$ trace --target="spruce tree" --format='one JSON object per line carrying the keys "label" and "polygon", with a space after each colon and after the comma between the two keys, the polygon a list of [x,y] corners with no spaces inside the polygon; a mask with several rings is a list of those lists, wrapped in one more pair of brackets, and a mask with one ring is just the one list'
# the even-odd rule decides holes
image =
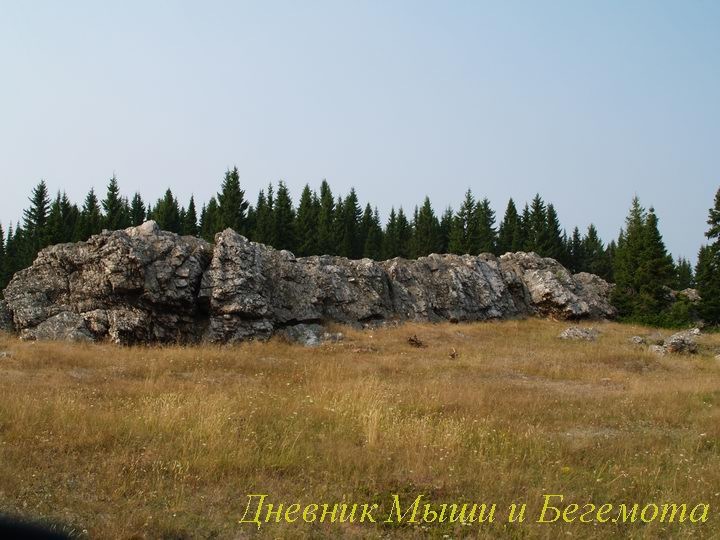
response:
{"label": "spruce tree", "polygon": [[185,212],[183,219],[183,234],[193,236],[197,236],[199,232],[198,225],[198,221],[197,216],[196,207],[193,195],[192,194],[187,209]]}
{"label": "spruce tree", "polygon": [[638,296],[633,317],[639,320],[654,324],[659,323],[658,315],[671,303],[670,291],[675,279],[675,270],[672,257],[668,254],[658,227],[658,220],[653,208],[651,207],[648,212],[644,226],[640,262],[637,275],[638,289]]}
{"label": "spruce tree", "polygon": [[317,197],[311,190],[307,183],[303,189],[297,210],[295,228],[297,239],[296,251],[298,256],[305,256],[317,254],[317,235],[318,209],[316,205],[319,204]]}
{"label": "spruce tree", "polygon": [[686,258],[682,257],[678,257],[676,265],[675,264],[676,269],[675,284],[674,289],[681,291],[694,286],[694,279],[692,266]]}
{"label": "spruce tree", "polygon": [[696,285],[701,298],[697,311],[706,323],[716,325],[720,324],[720,189],[717,190],[714,200],[714,206],[709,209],[707,224],[709,228],[705,234],[711,244],[702,247],[699,253],[695,276]]}
{"label": "spruce tree", "polygon": [[413,249],[413,255],[415,258],[425,256],[438,251],[439,243],[439,223],[431,204],[429,197],[426,196],[422,206],[416,213],[414,220]]}
{"label": "spruce tree", "polygon": [[383,238],[382,251],[382,258],[387,260],[399,256],[399,242],[397,216],[394,207],[391,207],[391,209],[386,226]]}
{"label": "spruce tree", "polygon": [[359,221],[358,232],[358,243],[362,246],[363,250],[361,254],[364,258],[364,248],[371,226],[372,226],[373,214],[372,208],[369,203],[367,203],[362,213],[361,217]]}
{"label": "spruce tree", "polygon": [[411,257],[411,252],[413,233],[412,227],[408,220],[402,207],[399,207],[397,215],[397,239],[398,243],[397,254],[396,256],[406,258],[406,259]]}
{"label": "spruce tree", "polygon": [[130,221],[132,226],[139,226],[145,221],[146,217],[146,208],[142,198],[140,194],[136,192],[133,197],[131,202],[130,209]]}
{"label": "spruce tree", "polygon": [[248,203],[245,199],[245,194],[240,185],[238,169],[236,167],[227,171],[221,186],[221,191],[217,195],[220,229],[231,228],[241,234],[246,234],[245,228],[246,214]]}
{"label": "spruce tree", "polygon": [[59,191],[58,191],[55,198],[51,204],[48,216],[48,222],[47,226],[48,230],[48,236],[50,244],[56,244],[64,242],[63,238],[64,234],[63,220],[62,218],[61,195]]}
{"label": "spruce tree", "polygon": [[322,255],[327,254],[335,254],[337,248],[335,242],[334,226],[335,222],[335,204],[332,192],[327,181],[323,180],[320,187],[320,197],[317,221],[317,252]]}
{"label": "spruce tree", "polygon": [[632,201],[630,210],[625,221],[625,227],[620,233],[614,258],[613,272],[616,286],[612,290],[612,300],[621,317],[631,317],[635,312],[635,308],[638,300],[637,295],[640,287],[639,270],[643,257],[643,249],[645,238],[644,228],[647,216],[645,209],[641,205],[639,199],[636,195]]}
{"label": "spruce tree", "polygon": [[23,250],[24,260],[31,262],[39,250],[48,245],[50,241],[50,237],[48,229],[48,218],[50,206],[50,199],[45,181],[41,180],[33,190],[29,199],[31,204],[29,208],[23,211],[24,219],[24,225]]}
{"label": "spruce tree", "polygon": [[372,219],[367,234],[364,247],[363,257],[375,260],[380,260],[382,257],[383,239],[383,234],[378,209],[375,208],[372,215]]}
{"label": "spruce tree", "polygon": [[486,197],[477,204],[474,212],[478,238],[477,245],[472,246],[473,250],[470,254],[487,253],[496,253],[497,234],[495,228],[495,214],[490,205],[490,201]]}
{"label": "spruce tree", "polygon": [[543,256],[550,257],[564,264],[567,263],[568,258],[565,249],[565,243],[562,236],[561,228],[558,216],[553,204],[548,204],[546,210],[546,221],[544,239],[544,244],[541,248]]}
{"label": "spruce tree", "polygon": [[448,206],[440,218],[438,232],[438,249],[440,253],[448,253],[454,218],[454,212],[452,207]]}
{"label": "spruce tree", "polygon": [[5,256],[5,237],[1,221],[0,224],[0,292],[4,289],[7,284],[5,280],[6,254]]}
{"label": "spruce tree", "polygon": [[102,229],[102,217],[99,202],[92,187],[86,197],[78,220],[78,224],[75,236],[75,240],[86,240],[91,236],[100,233]]}
{"label": "spruce tree", "polygon": [[611,273],[611,262],[608,257],[606,250],[594,224],[590,224],[582,241],[582,248],[583,260],[582,271],[595,274],[605,279],[610,279]]}
{"label": "spruce tree", "polygon": [[355,190],[351,188],[350,192],[338,207],[338,223],[339,255],[354,259],[358,259],[362,257],[362,250],[364,246],[361,245],[359,230],[362,213]]}
{"label": "spruce tree", "polygon": [[152,219],[155,220],[159,228],[166,231],[177,233],[181,232],[182,223],[178,201],[168,187],[163,198],[158,200],[152,211]]}
{"label": "spruce tree", "polygon": [[253,240],[260,243],[269,244],[274,241],[273,232],[274,227],[273,216],[273,197],[272,186],[269,186],[269,203],[264,190],[260,190],[255,209],[255,229],[252,236]]}
{"label": "spruce tree", "polygon": [[215,234],[221,231],[218,204],[216,199],[213,195],[208,202],[203,208],[201,212],[200,225],[200,236],[208,242],[214,242]]}
{"label": "spruce tree", "polygon": [[470,189],[467,189],[464,199],[451,225],[448,244],[448,252],[458,254],[470,254],[474,255],[480,252],[480,226],[476,209],[476,202]]}
{"label": "spruce tree", "polygon": [[547,238],[547,209],[545,203],[538,193],[531,202],[528,218],[526,225],[527,229],[526,251],[532,251],[542,256],[546,256]]}
{"label": "spruce tree", "polygon": [[273,216],[274,242],[272,245],[277,249],[282,249],[291,251],[295,250],[296,239],[295,228],[295,213],[291,197],[288,189],[286,185],[283,181],[279,181]]}
{"label": "spruce tree", "polygon": [[568,268],[574,273],[586,271],[586,260],[584,250],[583,239],[577,226],[573,230],[568,246],[569,258]]}
{"label": "spruce tree", "polygon": [[114,174],[109,182],[105,199],[102,202],[102,207],[104,211],[103,220],[103,227],[109,230],[117,230],[127,228],[130,224],[129,216],[126,213],[126,209],[119,191],[117,180]]}
{"label": "spruce tree", "polygon": [[502,221],[499,227],[498,233],[497,250],[500,255],[508,252],[520,251],[523,247],[523,242],[520,237],[521,235],[521,223],[514,200],[510,198]]}

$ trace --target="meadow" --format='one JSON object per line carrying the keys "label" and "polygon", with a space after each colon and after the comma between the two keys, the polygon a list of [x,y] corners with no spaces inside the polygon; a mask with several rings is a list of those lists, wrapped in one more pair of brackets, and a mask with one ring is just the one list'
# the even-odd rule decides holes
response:
{"label": "meadow", "polygon": [[[596,342],[561,341],[557,336],[567,323],[531,320],[465,324],[411,324],[363,331],[339,327],[346,339],[309,349],[280,340],[231,346],[145,347],[19,341],[5,334],[0,341],[0,408],[0,513],[38,519],[79,538],[510,538],[720,538],[720,359],[720,334],[700,336],[700,354],[659,357],[628,341],[631,336],[657,334],[653,329],[613,323],[596,323],[602,334]],[[566,504],[612,504],[615,517],[620,505],[678,503],[710,505],[706,521],[563,522],[537,523],[545,494],[562,494]],[[379,503],[374,522],[281,522],[242,523],[249,494],[266,494],[272,504]],[[406,508],[421,494],[423,504],[497,503],[495,522],[386,522],[395,494]],[[508,523],[506,510],[511,503],[527,503],[525,522]],[[415,335],[425,346],[412,346],[407,340]]]}

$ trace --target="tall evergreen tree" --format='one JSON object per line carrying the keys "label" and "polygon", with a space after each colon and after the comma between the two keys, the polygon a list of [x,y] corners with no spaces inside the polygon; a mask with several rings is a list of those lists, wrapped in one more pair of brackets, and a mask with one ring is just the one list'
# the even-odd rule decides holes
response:
{"label": "tall evergreen tree", "polygon": [[499,227],[498,234],[497,250],[499,254],[518,251],[522,249],[524,243],[521,237],[522,233],[521,229],[522,225],[516,206],[512,198],[510,198],[502,221]]}
{"label": "tall evergreen tree", "polygon": [[42,179],[32,191],[30,199],[30,207],[23,211],[24,219],[24,243],[23,248],[25,261],[31,262],[39,250],[48,245],[50,241],[50,237],[47,225],[50,206],[50,199],[45,181]]}
{"label": "tall evergreen tree", "polygon": [[142,198],[140,194],[136,192],[133,197],[131,202],[130,209],[130,221],[132,226],[138,226],[142,224],[145,220],[146,216],[146,208]]}
{"label": "tall evergreen tree", "polygon": [[546,221],[544,239],[545,244],[541,248],[543,256],[550,257],[566,265],[568,258],[565,249],[565,245],[563,241],[560,223],[558,216],[553,204],[548,204],[546,210]]}
{"label": "tall evergreen tree", "polygon": [[678,257],[676,265],[676,274],[675,278],[676,280],[674,288],[678,290],[683,290],[694,286],[694,279],[692,266],[688,260],[683,257]]}
{"label": "tall evergreen tree", "polygon": [[335,204],[332,192],[327,181],[323,180],[320,187],[320,197],[317,221],[317,252],[320,254],[337,254],[337,249],[335,239]]}
{"label": "tall evergreen tree", "polygon": [[217,194],[218,212],[220,225],[220,229],[231,228],[242,234],[246,234],[245,228],[246,214],[248,203],[245,199],[245,192],[241,188],[237,166],[232,169],[227,171],[221,186],[221,191]]}
{"label": "tall evergreen tree", "polygon": [[457,254],[470,254],[474,255],[480,252],[480,236],[478,214],[476,211],[476,201],[470,189],[467,189],[464,199],[451,225],[448,244],[448,251]]}
{"label": "tall evergreen tree", "polygon": [[163,198],[158,200],[152,211],[152,217],[157,223],[160,229],[176,233],[181,233],[182,222],[179,205],[171,190],[168,187]]}
{"label": "tall evergreen tree", "polygon": [[658,323],[657,315],[669,306],[671,299],[669,294],[675,278],[675,270],[672,257],[668,254],[658,227],[658,220],[653,208],[651,207],[648,212],[643,231],[641,258],[637,276],[638,288],[638,296],[635,308],[634,318],[651,323]]}
{"label": "tall evergreen tree", "polygon": [[439,223],[431,204],[429,197],[426,196],[422,206],[416,213],[414,220],[413,249],[413,257],[420,257],[425,256],[438,251],[439,243]]}
{"label": "tall evergreen tree", "polygon": [[391,259],[399,256],[399,235],[397,217],[394,207],[391,207],[391,209],[386,226],[383,238],[382,253],[382,259]]}
{"label": "tall evergreen tree", "polygon": [[478,239],[477,246],[473,246],[475,249],[473,254],[482,253],[496,253],[497,249],[496,245],[497,239],[497,234],[495,228],[495,212],[492,210],[489,199],[485,198],[477,204],[475,210],[475,222],[477,223]]}
{"label": "tall evergreen tree", "polygon": [[92,187],[86,196],[78,221],[78,226],[75,235],[75,240],[86,240],[91,236],[100,233],[102,229],[102,216],[98,199]]}
{"label": "tall evergreen tree", "polygon": [[274,226],[273,209],[274,201],[273,188],[269,184],[268,191],[269,197],[266,197],[264,190],[260,190],[255,209],[255,228],[252,237],[254,241],[267,244],[274,242]]}
{"label": "tall evergreen tree", "polygon": [[380,260],[382,257],[383,239],[383,233],[378,210],[375,208],[373,212],[371,221],[368,229],[364,247],[363,257],[375,260]]}
{"label": "tall evergreen tree", "polygon": [[198,221],[196,207],[193,194],[191,195],[188,207],[185,213],[183,223],[183,232],[185,235],[196,236],[199,234]]}
{"label": "tall evergreen tree", "polygon": [[644,228],[647,216],[645,209],[641,205],[639,199],[636,195],[632,201],[630,210],[625,222],[625,226],[618,239],[614,260],[613,272],[616,285],[612,292],[612,299],[621,316],[633,316],[640,286],[639,271],[643,258],[643,249],[645,238]]}
{"label": "tall evergreen tree", "polygon": [[295,213],[291,197],[288,189],[286,185],[283,181],[279,181],[278,188],[273,215],[274,242],[272,245],[277,249],[283,249],[291,251],[295,250],[296,241],[295,224]]}
{"label": "tall evergreen tree", "polygon": [[362,251],[363,247],[360,243],[359,228],[362,213],[355,190],[351,188],[350,192],[342,202],[341,209],[338,213],[339,221],[339,255],[354,259],[358,259],[362,257]]}
{"label": "tall evergreen tree", "polygon": [[302,191],[296,215],[296,222],[295,227],[297,238],[297,244],[296,251],[299,256],[305,256],[317,254],[317,240],[318,210],[319,202],[316,195],[312,192],[308,184],[306,184]]}
{"label": "tall evergreen tree", "polygon": [[125,205],[121,196],[117,180],[114,174],[109,182],[105,199],[102,202],[102,207],[104,211],[103,220],[103,227],[110,230],[124,229],[130,225],[130,219],[126,212]]}
{"label": "tall evergreen tree", "polygon": [[216,199],[213,195],[205,206],[203,206],[200,219],[200,236],[208,242],[214,242],[215,235],[222,230],[221,228],[218,204]]}
{"label": "tall evergreen tree", "polygon": [[713,207],[709,209],[707,224],[709,228],[705,234],[710,242],[708,246],[703,246],[699,252],[695,275],[696,286],[701,297],[698,309],[700,315],[706,323],[716,325],[720,324],[720,188],[715,195]]}
{"label": "tall evergreen tree", "polygon": [[0,292],[4,289],[7,284],[5,280],[6,257],[5,252],[5,237],[3,229],[1,222],[0,223]]}
{"label": "tall evergreen tree", "polygon": [[582,241],[583,264],[581,267],[581,271],[589,272],[597,275],[607,280],[611,280],[612,272],[611,263],[606,250],[594,224],[590,224]]}
{"label": "tall evergreen tree", "polygon": [[568,243],[569,264],[568,267],[574,274],[582,271],[586,271],[586,259],[584,251],[583,239],[577,226],[573,230],[571,237]]}
{"label": "tall evergreen tree", "polygon": [[530,206],[528,220],[526,224],[527,230],[526,250],[535,252],[542,256],[545,256],[548,242],[547,235],[547,209],[545,203],[538,193],[532,201]]}

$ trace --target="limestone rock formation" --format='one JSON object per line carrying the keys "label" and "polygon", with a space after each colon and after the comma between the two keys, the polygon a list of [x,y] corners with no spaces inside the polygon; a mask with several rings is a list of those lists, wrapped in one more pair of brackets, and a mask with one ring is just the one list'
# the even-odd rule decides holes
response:
{"label": "limestone rock formation", "polygon": [[3,293],[13,316],[15,327],[24,339],[57,339],[90,340],[108,337],[114,342],[123,343],[172,341],[200,335],[198,321],[203,318],[196,300],[202,275],[212,255],[212,246],[201,240],[161,231],[153,221],[121,231],[104,232],[84,242],[51,246],[41,251],[32,266],[17,273]]}
{"label": "limestone rock formation", "polygon": [[573,340],[596,341],[600,334],[600,333],[596,328],[590,327],[571,326],[561,332],[558,337],[564,340]]}
{"label": "limestone rock formation", "polygon": [[432,255],[415,260],[394,259],[389,261],[353,260],[332,256],[295,257],[292,253],[251,242],[230,229],[216,235],[214,246],[196,238],[160,231],[153,221],[138,227],[98,234],[85,242],[52,246],[42,250],[31,267],[16,274],[4,293],[16,330],[26,339],[110,340],[119,343],[192,341],[233,342],[266,337],[294,326],[332,322],[352,324],[376,324],[388,321],[471,321],[539,315],[567,319],[604,318],[615,315],[609,300],[610,285],[592,274],[571,274],[556,261],[529,253],[510,253],[497,257],[486,253],[478,256]]}

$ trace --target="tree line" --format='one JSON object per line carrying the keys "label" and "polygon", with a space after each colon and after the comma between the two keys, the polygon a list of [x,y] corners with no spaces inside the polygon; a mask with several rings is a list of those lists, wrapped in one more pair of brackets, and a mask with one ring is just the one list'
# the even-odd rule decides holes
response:
{"label": "tree line", "polygon": [[[355,258],[389,259],[394,257],[415,258],[434,253],[476,254],[488,252],[498,255],[510,251],[533,251],[542,256],[555,258],[573,272],[591,272],[617,284],[612,297],[623,318],[654,324],[676,324],[695,315],[690,305],[679,308],[670,300],[669,289],[680,290],[696,285],[696,272],[701,290],[716,273],[720,224],[708,238],[715,242],[702,248],[695,271],[686,259],[673,260],[665,248],[653,208],[645,211],[637,197],[632,202],[630,211],[617,240],[605,244],[592,224],[583,232],[576,227],[569,233],[562,227],[556,208],[538,194],[521,208],[510,198],[500,221],[487,198],[479,199],[468,189],[457,211],[449,207],[438,214],[428,197],[408,215],[402,207],[392,208],[384,224],[377,209],[368,203],[363,207],[354,188],[344,195],[335,195],[325,180],[316,191],[305,185],[296,207],[285,183],[269,184],[252,204],[241,185],[237,167],[226,171],[218,192],[198,210],[193,197],[183,206],[169,188],[154,204],[144,201],[139,192],[129,198],[121,193],[116,176],[111,177],[101,200],[92,188],[80,205],[71,202],[65,193],[58,192],[53,199],[44,180],[39,182],[32,190],[22,221],[4,233],[0,225],[0,288],[4,288],[15,271],[30,265],[39,250],[50,244],[84,240],[104,229],[115,230],[137,225],[153,218],[163,230],[201,237],[212,242],[216,233],[230,227],[252,240],[303,256],[327,254]],[[715,218],[720,221],[720,199],[716,199]]]}

